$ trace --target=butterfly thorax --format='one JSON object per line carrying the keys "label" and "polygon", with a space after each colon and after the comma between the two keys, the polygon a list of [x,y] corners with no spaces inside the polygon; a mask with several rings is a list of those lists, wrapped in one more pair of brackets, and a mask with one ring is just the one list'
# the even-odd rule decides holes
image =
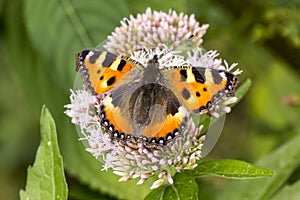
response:
{"label": "butterfly thorax", "polygon": [[154,56],[154,58],[148,61],[147,65],[143,71],[143,78],[142,82],[147,83],[158,83],[162,76],[161,74],[161,70],[159,68],[159,64],[157,58],[157,56]]}

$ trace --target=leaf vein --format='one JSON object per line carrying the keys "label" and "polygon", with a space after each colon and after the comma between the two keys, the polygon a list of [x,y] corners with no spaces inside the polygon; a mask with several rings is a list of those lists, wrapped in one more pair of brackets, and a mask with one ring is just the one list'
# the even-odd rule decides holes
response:
{"label": "leaf vein", "polygon": [[89,47],[93,46],[92,40],[90,39],[84,26],[80,19],[80,18],[76,12],[75,8],[72,5],[69,0],[60,0],[61,3],[70,20],[78,34],[81,40],[85,47]]}

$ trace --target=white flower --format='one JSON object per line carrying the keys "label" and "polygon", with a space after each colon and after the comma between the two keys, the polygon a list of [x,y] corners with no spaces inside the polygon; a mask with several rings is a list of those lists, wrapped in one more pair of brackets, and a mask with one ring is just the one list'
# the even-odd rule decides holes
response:
{"label": "white flower", "polygon": [[131,15],[129,19],[125,19],[121,22],[121,26],[116,28],[114,32],[109,36],[107,42],[104,46],[104,48],[113,53],[117,54],[127,54],[131,51],[134,51],[145,48],[143,47],[152,48],[161,47],[161,45],[167,45],[171,50],[183,44],[191,45],[190,44],[199,46],[203,41],[202,37],[206,32],[208,25],[206,24],[201,25],[196,20],[194,15],[189,16],[182,13],[178,14],[172,10],[168,13],[153,11],[149,8],[147,8],[146,13],[139,14],[135,17]]}

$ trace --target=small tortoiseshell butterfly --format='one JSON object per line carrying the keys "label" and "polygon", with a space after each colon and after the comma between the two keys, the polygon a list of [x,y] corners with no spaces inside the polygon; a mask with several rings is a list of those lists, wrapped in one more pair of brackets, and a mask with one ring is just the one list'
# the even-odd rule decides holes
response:
{"label": "small tortoiseshell butterfly", "polygon": [[216,103],[226,96],[232,96],[238,83],[238,78],[233,74],[227,71],[208,68],[196,67],[167,67],[160,69],[157,55],[149,60],[146,66],[124,56],[117,56],[109,52],[97,50],[85,50],[78,53],[76,70],[81,73],[86,89],[95,95],[106,94],[101,101],[99,114],[101,125],[111,134],[112,138],[122,139],[133,138],[137,139],[141,138],[149,144],[159,144],[163,145],[182,133],[190,113],[200,114],[209,112]]}

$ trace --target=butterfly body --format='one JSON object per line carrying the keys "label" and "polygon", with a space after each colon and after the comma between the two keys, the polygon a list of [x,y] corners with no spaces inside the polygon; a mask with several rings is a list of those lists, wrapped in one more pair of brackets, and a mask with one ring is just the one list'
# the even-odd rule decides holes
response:
{"label": "butterfly body", "polygon": [[146,66],[125,57],[115,55],[104,51],[90,50],[86,50],[79,53],[77,57],[77,70],[81,73],[85,86],[92,94],[97,95],[107,94],[101,101],[101,106],[99,112],[100,121],[102,126],[111,134],[113,138],[124,139],[133,138],[138,139],[140,138],[148,143],[159,144],[164,145],[179,135],[184,131],[188,117],[191,112],[198,114],[209,112],[212,107],[219,100],[234,93],[238,80],[236,76],[228,72],[214,69],[197,67],[167,67],[160,69],[159,61],[156,55],[149,60]]}

